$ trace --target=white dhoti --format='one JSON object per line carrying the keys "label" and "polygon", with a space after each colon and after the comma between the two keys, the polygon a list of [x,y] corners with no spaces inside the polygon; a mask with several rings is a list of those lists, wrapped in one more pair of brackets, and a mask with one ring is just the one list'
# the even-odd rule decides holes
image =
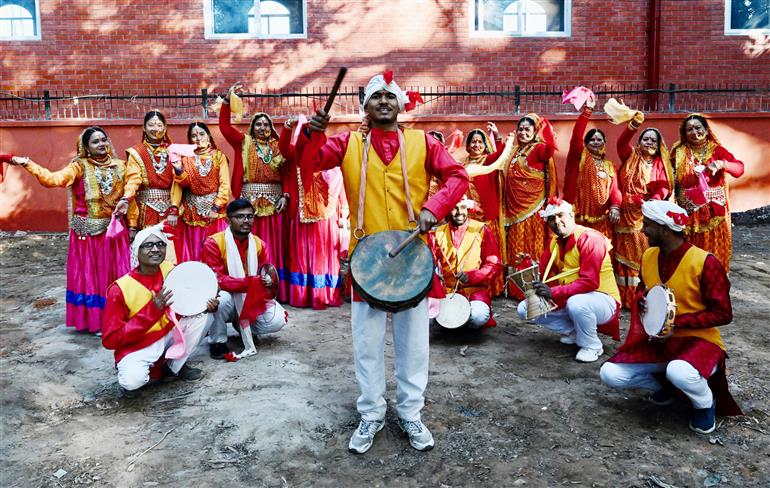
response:
{"label": "white dhoti", "polygon": [[[231,293],[220,291],[219,296],[219,307],[217,311],[214,315],[214,320],[209,333],[209,343],[225,343],[227,340],[227,322],[233,323],[236,330],[239,330],[238,319],[238,313]],[[251,330],[253,334],[258,336],[277,332],[283,328],[287,322],[285,309],[277,302],[272,299],[266,310],[251,323]]]}
{"label": "white dhoti", "polygon": [[[597,334],[597,325],[607,323],[612,318],[616,311],[617,302],[610,296],[601,292],[595,291],[573,296],[568,299],[565,307],[534,319],[534,322],[560,334],[575,337],[575,342],[579,347],[596,350],[604,348]],[[526,319],[527,313],[527,305],[525,300],[518,304],[518,313],[521,318]]]}
{"label": "white dhoti", "polygon": [[[424,298],[417,307],[392,314],[392,329],[395,358],[395,365],[397,412],[399,417],[408,421],[420,420],[420,412],[424,404],[423,394],[427,385],[429,364],[429,346],[428,301]],[[364,302],[353,302],[351,307],[352,337],[356,376],[361,393],[357,401],[357,408],[362,417],[367,420],[384,420],[386,412],[386,383],[384,357],[387,317],[387,312],[375,309]]]}
{"label": "white dhoti", "polygon": [[[118,375],[118,382],[125,390],[135,390],[147,384],[150,379],[149,372],[154,363],[159,360],[174,343],[173,331],[169,331],[164,337],[144,348],[128,354],[117,363]],[[199,344],[213,322],[214,316],[210,312],[193,316],[179,318],[179,325],[185,340],[186,350],[183,356],[170,360],[166,364],[173,373],[178,373],[191,354]]]}
{"label": "white dhoti", "polygon": [[660,382],[655,378],[654,373],[660,373],[665,372],[666,377],[675,387],[683,392],[691,401],[695,409],[711,408],[713,401],[713,394],[706,379],[691,365],[687,362],[682,360],[673,360],[667,363],[617,363],[607,362],[600,368],[600,376],[603,383],[614,388],[637,388],[656,392],[662,389]]}

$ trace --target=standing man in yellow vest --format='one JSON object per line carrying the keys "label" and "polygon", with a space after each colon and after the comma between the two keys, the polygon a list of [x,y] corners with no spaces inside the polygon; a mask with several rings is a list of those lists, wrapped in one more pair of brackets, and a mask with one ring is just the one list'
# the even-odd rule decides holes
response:
{"label": "standing man in yellow vest", "polygon": [[216,311],[219,303],[216,298],[208,301],[208,314],[178,319],[178,325],[171,319],[173,312],[168,308],[174,298],[172,292],[163,287],[164,279],[174,266],[164,259],[169,242],[160,224],[142,230],[136,234],[131,247],[132,271],[115,281],[108,289],[103,323],[102,340],[104,347],[114,351],[115,361],[118,372],[118,382],[127,397],[134,397],[150,381],[169,377],[190,380],[199,380],[203,376],[202,370],[185,365],[188,357],[201,341],[212,322],[211,312]]}
{"label": "standing man in yellow vest", "polygon": [[[558,309],[534,320],[536,322],[562,335],[560,341],[565,344],[577,344],[580,348],[575,359],[580,362],[595,362],[603,353],[603,345],[597,334],[597,330],[610,335],[617,340],[619,336],[620,295],[613,272],[609,252],[612,247],[607,237],[597,231],[575,224],[572,204],[552,196],[544,210],[540,211],[540,216],[546,220],[553,234],[548,247],[539,262],[542,282],[535,283],[536,294],[554,302]],[[522,300],[517,308],[520,317],[527,318],[527,302]],[[543,282],[555,281],[555,285],[550,287]]]}
{"label": "standing man in yellow vest", "polygon": [[[302,173],[309,173],[341,166],[346,194],[349,200],[352,235],[350,245],[351,254],[362,233],[371,234],[382,231],[412,229],[417,225],[424,234],[449,212],[461,198],[468,186],[467,173],[447,152],[439,141],[420,130],[400,128],[397,119],[399,113],[410,108],[418,101],[419,95],[402,91],[394,81],[392,72],[388,71],[369,80],[361,108],[368,117],[370,130],[365,136],[359,132],[341,132],[327,139],[324,133],[330,117],[321,109],[309,121],[310,132],[303,132],[297,144]],[[428,381],[429,347],[428,306],[425,298],[417,307],[392,314],[392,323],[395,364],[397,411],[402,429],[407,433],[411,447],[423,451],[434,446],[432,434],[421,421],[421,410],[424,404],[423,394]],[[362,418],[349,443],[350,451],[361,455],[372,446],[375,434],[383,428],[387,406],[385,398],[386,384],[384,358],[387,312],[375,309],[355,296],[351,307],[352,335],[356,374],[361,393],[356,404]],[[442,187],[434,196],[428,198],[429,182],[433,175],[440,180]],[[420,212],[416,222],[410,222],[410,216]]]}
{"label": "standing man in yellow vest", "polygon": [[[692,403],[694,411],[688,426],[697,433],[707,434],[716,429],[716,415],[743,415],[728,391],[725,370],[726,349],[717,327],[732,322],[732,310],[729,292],[730,284],[723,265],[715,256],[686,242],[683,232],[688,222],[688,215],[684,209],[669,201],[650,200],[642,204],[643,230],[651,246],[643,253],[641,264],[641,282],[637,289],[628,335],[624,343],[600,370],[601,381],[614,388],[639,388],[651,391],[650,401],[658,405],[667,405],[673,402],[673,387],[681,391]],[[652,286],[665,284],[674,295],[676,304],[673,335],[665,339],[651,338],[645,333],[640,317],[646,308],[645,294]],[[667,381],[663,384],[654,375],[664,373]]]}
{"label": "standing man in yellow vest", "polygon": [[471,308],[469,320],[465,325],[469,328],[493,327],[496,325],[491,313],[491,300],[492,296],[490,288],[494,279],[502,270],[502,263],[496,239],[486,224],[468,217],[470,211],[475,205],[474,201],[464,197],[451,212],[449,222],[440,226],[429,234],[429,243],[442,273],[445,291],[450,294],[455,290],[469,300]]}

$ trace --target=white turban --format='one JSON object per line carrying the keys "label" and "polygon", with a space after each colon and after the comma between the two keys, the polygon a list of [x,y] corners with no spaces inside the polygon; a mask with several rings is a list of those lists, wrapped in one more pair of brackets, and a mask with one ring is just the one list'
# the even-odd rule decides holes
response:
{"label": "white turban", "polygon": [[465,196],[455,205],[459,207],[464,207],[470,210],[474,208],[476,204],[475,205],[475,201]]}
{"label": "white turban", "polygon": [[163,231],[164,224],[161,223],[154,226],[148,227],[138,232],[135,237],[131,245],[131,270],[139,266],[138,256],[139,248],[150,236],[157,236],[168,245],[170,241]]}
{"label": "white turban", "polygon": [[677,232],[682,232],[689,220],[687,212],[683,208],[672,202],[665,200],[649,200],[642,203],[642,210],[643,216],[659,224],[664,225]]}
{"label": "white turban", "polygon": [[403,112],[407,103],[409,103],[409,99],[405,91],[404,91],[392,80],[388,84],[382,74],[378,74],[370,79],[365,89],[365,94],[363,103],[361,108],[365,111],[366,104],[375,93],[382,90],[395,94],[398,101],[399,110]]}
{"label": "white turban", "polygon": [[572,204],[563,200],[559,198],[550,198],[545,208],[539,212],[540,218],[546,219],[560,213],[567,212],[572,213]]}

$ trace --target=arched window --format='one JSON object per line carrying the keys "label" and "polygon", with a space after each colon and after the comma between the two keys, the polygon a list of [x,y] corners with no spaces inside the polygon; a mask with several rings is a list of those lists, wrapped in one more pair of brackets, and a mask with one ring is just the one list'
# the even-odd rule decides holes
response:
{"label": "arched window", "polygon": [[18,38],[33,37],[36,35],[35,22],[32,12],[22,6],[15,4],[6,4],[0,7],[0,38]]}
{"label": "arched window", "polygon": [[519,33],[534,33],[545,32],[547,29],[547,17],[545,9],[538,2],[529,0],[517,0],[509,4],[504,10],[503,29],[506,32]]}
{"label": "arched window", "polygon": [[[290,11],[283,5],[276,1],[269,0],[259,1],[260,17],[261,21],[260,26],[262,35],[283,35],[291,33],[290,22]],[[249,32],[254,32],[253,26],[256,21],[255,16],[255,10],[254,6],[249,12]]]}

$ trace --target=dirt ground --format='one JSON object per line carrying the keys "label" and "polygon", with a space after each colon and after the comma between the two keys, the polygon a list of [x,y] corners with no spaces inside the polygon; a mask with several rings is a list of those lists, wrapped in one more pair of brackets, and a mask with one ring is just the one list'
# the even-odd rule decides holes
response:
{"label": "dirt ground", "polygon": [[[7,236],[0,239],[0,399],[3,403],[0,448],[0,485],[7,487],[135,487],[194,486],[198,487],[423,486],[443,488],[473,486],[697,487],[701,486],[770,487],[770,305],[770,226],[735,227],[735,252],[732,265],[734,322],[723,329],[730,356],[727,369],[732,391],[747,416],[721,419],[714,434],[699,437],[687,428],[689,408],[681,402],[665,409],[643,402],[641,392],[612,390],[599,382],[599,365],[574,362],[575,346],[560,345],[557,335],[514,318],[514,302],[498,299],[493,306],[500,326],[475,335],[431,332],[431,370],[423,419],[435,434],[436,448],[424,454],[412,450],[398,428],[392,403],[389,407],[387,424],[368,453],[357,457],[347,452],[347,441],[358,420],[349,326],[349,305],[321,312],[290,308],[290,324],[280,333],[261,342],[258,355],[233,364],[211,360],[201,347],[190,361],[207,373],[198,383],[175,382],[153,387],[138,399],[125,399],[119,395],[111,353],[101,347],[99,338],[64,328],[66,238],[62,235]],[[387,351],[391,376],[387,393],[393,402],[392,347]],[[618,345],[605,337],[605,349],[609,353]]]}

